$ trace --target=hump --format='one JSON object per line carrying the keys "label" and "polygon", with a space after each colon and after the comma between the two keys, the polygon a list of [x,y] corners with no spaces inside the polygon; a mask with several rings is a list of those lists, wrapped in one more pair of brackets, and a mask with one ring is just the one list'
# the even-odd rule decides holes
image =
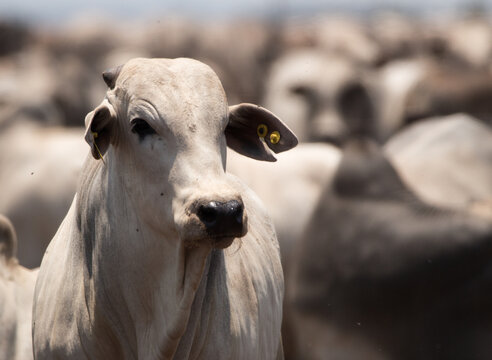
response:
{"label": "hump", "polygon": [[12,224],[8,218],[0,214],[0,256],[9,259],[15,256],[17,243],[16,233]]}

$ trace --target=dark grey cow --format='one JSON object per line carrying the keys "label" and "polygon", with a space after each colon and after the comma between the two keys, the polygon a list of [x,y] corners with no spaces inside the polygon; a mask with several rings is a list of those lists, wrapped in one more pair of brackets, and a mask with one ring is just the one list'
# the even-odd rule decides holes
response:
{"label": "dark grey cow", "polygon": [[492,319],[489,305],[492,300],[492,221],[464,212],[455,212],[430,206],[420,200],[408,189],[377,145],[363,138],[351,140],[345,147],[341,162],[332,184],[326,188],[302,241],[298,244],[293,275],[289,280],[288,304],[293,310],[297,323],[297,337],[300,359],[484,359],[492,357]]}

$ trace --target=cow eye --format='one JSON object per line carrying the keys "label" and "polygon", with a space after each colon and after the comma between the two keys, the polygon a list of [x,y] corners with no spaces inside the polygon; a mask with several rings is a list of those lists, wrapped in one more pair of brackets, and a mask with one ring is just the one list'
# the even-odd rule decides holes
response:
{"label": "cow eye", "polygon": [[314,89],[306,85],[295,85],[290,88],[290,92],[294,94],[302,96],[306,98],[313,98],[315,95]]}
{"label": "cow eye", "polygon": [[140,140],[144,139],[147,135],[151,135],[156,133],[154,129],[144,120],[139,118],[138,118],[131,120],[131,130],[132,132],[137,134],[138,135]]}

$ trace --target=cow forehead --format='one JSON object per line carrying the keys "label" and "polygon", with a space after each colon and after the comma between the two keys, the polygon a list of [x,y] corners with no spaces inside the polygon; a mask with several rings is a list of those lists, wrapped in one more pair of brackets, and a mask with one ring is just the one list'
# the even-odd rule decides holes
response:
{"label": "cow forehead", "polygon": [[142,99],[156,107],[166,107],[166,111],[181,111],[188,109],[197,112],[210,112],[224,115],[227,111],[227,102],[224,90],[220,81],[215,73],[209,66],[196,60],[183,58],[177,59],[132,59],[124,65],[116,82],[116,87],[125,92],[128,97],[137,103],[138,99]]}

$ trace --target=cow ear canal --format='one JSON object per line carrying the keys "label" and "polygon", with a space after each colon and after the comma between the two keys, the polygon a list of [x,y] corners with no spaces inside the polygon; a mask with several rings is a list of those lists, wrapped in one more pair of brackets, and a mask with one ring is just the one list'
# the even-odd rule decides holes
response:
{"label": "cow ear canal", "polygon": [[106,98],[99,106],[88,114],[85,119],[86,130],[85,137],[86,142],[90,145],[92,154],[95,159],[102,159],[110,144],[112,136],[114,123],[116,119],[116,113],[112,105],[111,105]]}
{"label": "cow ear canal", "polygon": [[146,136],[154,134],[156,134],[156,132],[148,123],[148,122],[140,118],[136,118],[132,120],[131,121],[131,131],[139,136],[139,140],[143,140]]}

